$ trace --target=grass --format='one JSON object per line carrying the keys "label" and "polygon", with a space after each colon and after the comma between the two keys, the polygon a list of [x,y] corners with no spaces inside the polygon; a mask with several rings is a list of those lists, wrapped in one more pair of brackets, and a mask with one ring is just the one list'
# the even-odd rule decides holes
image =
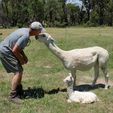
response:
{"label": "grass", "polygon": [[[36,91],[40,89],[45,92],[44,93],[44,97],[43,95],[42,98],[33,98],[35,97],[31,96],[28,98],[23,99],[24,103],[21,105],[16,105],[7,101],[7,98],[9,94],[10,90],[10,83],[12,76],[12,74],[8,75],[5,71],[2,65],[0,63],[0,113],[76,113],[112,113],[113,111],[113,87],[109,88],[111,89],[105,90],[102,88],[98,88],[94,90],[90,90],[96,93],[100,99],[102,101],[92,104],[82,104],[72,103],[70,104],[66,102],[66,99],[67,95],[64,89],[66,88],[65,84],[63,83],[63,79],[68,75],[68,71],[64,68],[62,64],[48,49],[44,44],[37,41],[33,38],[31,38],[31,43],[29,46],[25,48],[25,52],[29,59],[29,63],[26,65],[24,65],[24,73],[22,83],[25,90],[27,91],[29,86],[31,90]],[[65,50],[69,50],[75,48],[82,48],[92,46],[101,46],[107,49],[110,55],[109,65],[110,83],[112,86],[113,79],[113,69],[112,71],[113,65],[113,28],[109,27],[85,28],[80,27],[74,28],[75,27],[71,28],[48,28],[46,29],[48,33],[49,33],[53,36],[56,41],[57,45],[61,48]],[[78,85],[82,84],[91,83],[91,82],[93,78],[93,70],[89,70],[91,71],[83,72],[77,72],[77,83]],[[2,39],[7,36],[10,32],[14,31],[16,29],[0,29],[0,31],[4,34],[0,36],[0,40],[4,40]],[[104,84],[104,78],[101,72],[100,75],[98,82],[100,82]],[[59,92],[57,91],[60,90]]]}

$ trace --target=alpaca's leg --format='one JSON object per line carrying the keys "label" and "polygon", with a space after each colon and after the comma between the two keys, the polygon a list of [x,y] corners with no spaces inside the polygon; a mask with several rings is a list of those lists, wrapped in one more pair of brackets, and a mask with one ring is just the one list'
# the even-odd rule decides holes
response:
{"label": "alpaca's leg", "polygon": [[71,70],[71,73],[74,79],[73,87],[73,89],[75,85],[76,87],[76,70]]}
{"label": "alpaca's leg", "polygon": [[105,67],[101,67],[102,70],[105,77],[105,89],[108,89],[109,85],[108,84],[109,75],[107,70],[107,66]]}
{"label": "alpaca's leg", "polygon": [[93,86],[94,86],[98,78],[99,74],[99,66],[98,61],[94,66],[94,79],[92,85]]}

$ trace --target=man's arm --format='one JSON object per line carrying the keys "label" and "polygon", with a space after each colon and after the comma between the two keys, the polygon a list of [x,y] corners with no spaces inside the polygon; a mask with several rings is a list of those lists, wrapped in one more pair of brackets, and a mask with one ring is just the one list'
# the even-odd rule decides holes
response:
{"label": "man's arm", "polygon": [[22,51],[16,43],[12,50],[13,53],[20,62],[21,64],[25,64],[29,61],[28,60],[26,56],[23,51],[23,49]]}
{"label": "man's arm", "polygon": [[28,59],[23,50],[21,50],[21,54],[23,57],[26,63],[28,62]]}

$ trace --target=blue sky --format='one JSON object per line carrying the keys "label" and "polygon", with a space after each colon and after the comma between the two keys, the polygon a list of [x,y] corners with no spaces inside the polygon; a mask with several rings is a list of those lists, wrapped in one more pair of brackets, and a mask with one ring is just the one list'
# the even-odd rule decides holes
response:
{"label": "blue sky", "polygon": [[79,6],[82,6],[82,1],[78,0],[67,0],[67,3],[70,3],[75,4]]}

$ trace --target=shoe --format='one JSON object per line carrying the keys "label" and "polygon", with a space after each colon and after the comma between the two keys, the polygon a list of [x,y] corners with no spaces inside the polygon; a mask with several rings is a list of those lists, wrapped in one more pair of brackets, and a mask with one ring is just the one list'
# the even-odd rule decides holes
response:
{"label": "shoe", "polygon": [[9,101],[17,104],[22,104],[24,102],[18,97],[17,92],[18,91],[11,91],[10,96],[8,98]]}
{"label": "shoe", "polygon": [[16,97],[13,98],[9,96],[8,99],[10,102],[17,104],[22,104],[23,102],[20,98]]}

